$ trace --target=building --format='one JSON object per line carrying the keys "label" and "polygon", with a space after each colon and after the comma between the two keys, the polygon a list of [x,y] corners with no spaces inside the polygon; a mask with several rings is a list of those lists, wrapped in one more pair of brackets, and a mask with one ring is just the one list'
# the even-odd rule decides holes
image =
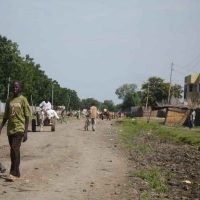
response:
{"label": "building", "polygon": [[197,104],[199,105],[200,103],[200,73],[198,74],[192,74],[185,77],[184,90],[184,98],[188,103]]}

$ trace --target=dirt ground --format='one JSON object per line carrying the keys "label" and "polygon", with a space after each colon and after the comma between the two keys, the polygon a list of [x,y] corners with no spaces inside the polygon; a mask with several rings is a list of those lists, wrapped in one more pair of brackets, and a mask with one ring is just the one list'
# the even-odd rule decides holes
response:
{"label": "dirt ground", "polygon": [[[161,140],[155,137],[150,133],[143,133],[132,142],[136,145],[145,144],[152,150],[143,154],[135,149],[129,152],[125,152],[122,146],[115,128],[115,121],[97,120],[97,131],[83,131],[84,124],[84,120],[71,119],[66,123],[56,123],[56,132],[51,132],[49,127],[44,127],[43,132],[29,132],[28,141],[22,144],[21,151],[21,179],[11,183],[0,178],[0,199],[7,200],[19,199],[22,200],[41,200],[45,199],[52,200],[145,200],[182,200],[200,200],[200,152],[197,148],[186,145],[174,144],[166,140]],[[143,169],[148,170],[149,166],[156,166],[165,171],[168,171],[170,175],[167,179],[166,185],[169,187],[169,193],[161,194],[151,190],[147,182],[133,175],[134,170]],[[4,128],[0,140],[0,161],[9,169],[10,164],[7,137]]]}
{"label": "dirt ground", "polygon": [[[128,156],[129,182],[128,193],[132,194],[132,190],[136,191],[136,195],[134,199],[157,200],[200,200],[200,146],[194,146],[187,144],[179,142],[174,142],[168,139],[159,137],[154,134],[150,131],[146,132],[144,130],[140,130],[140,134],[136,137],[132,139],[131,143],[133,148],[127,151],[126,155]],[[151,172],[152,175],[155,169],[160,175],[160,179],[162,183],[166,190],[165,192],[156,191],[150,183],[146,180],[138,177],[134,172],[140,171],[147,172]],[[194,130],[190,130],[190,133],[197,132],[195,128]],[[120,121],[116,122],[120,124]]]}
{"label": "dirt ground", "polygon": [[[154,135],[149,133],[142,133],[132,142],[136,145],[144,144],[148,147],[147,151],[142,153],[136,149],[129,152],[129,170],[130,178],[129,176],[130,185],[129,189],[134,188],[137,192],[138,199],[159,200],[200,200],[200,152],[198,148],[190,145],[184,144],[176,144],[169,141],[158,138]],[[168,191],[164,193],[160,193],[153,190],[146,181],[142,179],[132,175],[134,171],[141,170],[148,171],[152,168],[155,168],[160,171],[163,176],[165,180],[164,183]],[[146,198],[144,194],[149,194]]]}
{"label": "dirt ground", "polygon": [[[103,120],[97,121],[97,130],[94,132],[90,130],[86,131],[83,130],[84,124],[84,120],[71,119],[66,123],[57,123],[55,132],[50,132],[50,127],[46,126],[42,132],[29,132],[28,137],[28,142],[22,143],[21,152],[21,179],[14,182],[6,182],[0,177],[0,199],[5,200],[11,200],[15,199],[26,200],[40,200],[44,199],[53,200],[117,200],[127,199],[121,189],[126,186],[128,177],[127,162],[115,143],[115,135],[111,132],[112,122]],[[1,136],[0,145],[0,160],[6,167],[9,171],[10,162],[9,157],[9,148],[7,140],[6,129],[4,129]]]}

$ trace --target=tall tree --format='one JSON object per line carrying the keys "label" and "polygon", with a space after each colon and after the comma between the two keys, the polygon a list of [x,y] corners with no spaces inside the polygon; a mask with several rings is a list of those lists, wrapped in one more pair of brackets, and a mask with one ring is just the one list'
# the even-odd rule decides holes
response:
{"label": "tall tree", "polygon": [[14,79],[20,80],[23,84],[23,92],[31,104],[38,105],[43,99],[45,95],[52,101],[52,91],[54,92],[53,101],[53,105],[65,105],[67,100],[70,95],[71,98],[71,102],[70,104],[72,109],[76,109],[79,108],[80,100],[77,95],[76,91],[65,88],[61,88],[57,81],[53,80],[47,76],[43,70],[42,71],[40,65],[34,63],[34,59],[27,55],[23,58],[20,54],[17,43],[15,43],[0,35],[0,100],[4,102],[6,101],[9,85],[9,80],[13,81]]}
{"label": "tall tree", "polygon": [[[142,85],[142,101],[143,105],[154,106],[155,106],[159,103],[165,101],[163,102],[167,102],[169,91],[169,83],[165,83],[164,80],[159,77],[150,77],[147,82]],[[176,86],[171,86],[171,95],[174,95],[174,97],[179,98],[181,97],[182,90],[180,85],[174,85]]]}
{"label": "tall tree", "polygon": [[124,84],[118,88],[116,89],[115,93],[118,97],[120,99],[124,100],[126,96],[132,94],[136,92],[137,86],[138,85],[131,83],[133,84]]}
{"label": "tall tree", "polygon": [[181,85],[175,84],[176,85],[172,85],[171,90],[171,96],[172,96],[178,99],[182,98],[183,89]]}
{"label": "tall tree", "polygon": [[82,99],[81,104],[81,109],[88,109],[92,106],[90,105],[95,105],[98,109],[100,107],[101,103],[97,100],[93,98],[88,98],[86,99]]}
{"label": "tall tree", "polygon": [[1,90],[0,97],[3,101],[5,101],[7,97],[7,90],[9,82],[8,81],[16,76],[17,71],[20,70],[20,66],[19,63],[21,63],[22,59],[20,56],[20,52],[18,49],[18,45],[5,37],[0,35],[0,77],[0,86]]}
{"label": "tall tree", "polygon": [[113,111],[111,112],[116,111],[115,105],[114,104],[112,100],[104,100],[103,104],[101,106],[101,110],[106,109],[109,111]]}
{"label": "tall tree", "polygon": [[115,93],[118,97],[118,98],[123,100],[122,104],[121,105],[122,110],[124,111],[128,111],[130,110],[132,106],[136,106],[140,105],[140,94],[137,90],[136,92],[137,86],[138,85],[131,83],[133,84],[125,84],[118,88],[115,92]]}

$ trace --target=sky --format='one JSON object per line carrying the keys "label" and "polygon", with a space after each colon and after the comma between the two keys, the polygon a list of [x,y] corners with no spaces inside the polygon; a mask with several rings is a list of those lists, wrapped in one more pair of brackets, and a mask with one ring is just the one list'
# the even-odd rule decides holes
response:
{"label": "sky", "polygon": [[[42,69],[48,77],[58,82],[60,86],[74,90],[81,99],[90,98],[94,98],[102,102],[105,100],[111,100],[116,104],[121,102],[115,93],[116,89],[125,84],[136,84],[139,91],[142,84],[147,81],[149,77],[156,76],[161,78],[170,83],[170,74],[172,84],[179,84],[184,86],[184,77],[192,73],[200,73],[200,0],[33,0],[0,0],[0,34],[17,43],[22,56],[28,54],[33,58],[35,63],[40,64]],[[171,68],[173,62],[173,69],[171,74]]]}

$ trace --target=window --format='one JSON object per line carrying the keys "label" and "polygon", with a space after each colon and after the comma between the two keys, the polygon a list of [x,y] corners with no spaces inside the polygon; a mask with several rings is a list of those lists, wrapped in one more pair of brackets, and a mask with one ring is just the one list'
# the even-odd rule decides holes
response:
{"label": "window", "polygon": [[193,92],[198,92],[197,86],[199,85],[196,84],[194,85],[193,86]]}
{"label": "window", "polygon": [[189,87],[189,92],[192,92],[193,90],[193,84],[190,84]]}
{"label": "window", "polygon": [[185,85],[184,88],[184,99],[186,99],[187,87],[187,85]]}

